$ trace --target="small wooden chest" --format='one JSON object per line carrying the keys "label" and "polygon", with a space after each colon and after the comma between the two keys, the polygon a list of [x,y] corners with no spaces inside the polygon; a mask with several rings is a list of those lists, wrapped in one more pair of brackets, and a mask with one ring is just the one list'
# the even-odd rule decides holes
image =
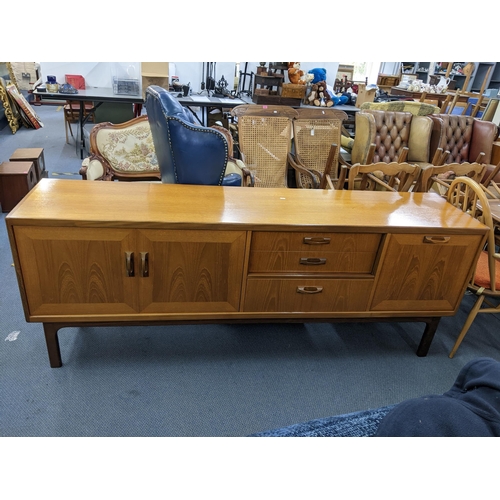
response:
{"label": "small wooden chest", "polygon": [[38,182],[42,178],[48,178],[48,173],[45,167],[44,152],[44,148],[20,148],[15,150],[15,151],[10,158],[10,162],[16,161],[29,162],[33,162],[35,165],[35,171]]}
{"label": "small wooden chest", "polygon": [[37,179],[35,171],[35,166],[33,162],[26,162],[17,161],[13,162],[4,162],[0,164],[0,201],[2,212],[10,212],[37,183]]}

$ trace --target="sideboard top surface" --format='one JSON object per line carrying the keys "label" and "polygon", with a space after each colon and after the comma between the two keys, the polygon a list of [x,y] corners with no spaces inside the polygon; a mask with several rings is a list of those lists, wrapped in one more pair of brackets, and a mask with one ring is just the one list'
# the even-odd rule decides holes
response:
{"label": "sideboard top surface", "polygon": [[206,227],[251,230],[327,230],[389,232],[425,230],[450,233],[462,231],[486,233],[486,227],[454,207],[436,193],[407,193],[317,190],[275,188],[250,188],[131,182],[99,182],[53,179],[42,179],[6,217],[7,224],[36,224],[99,227],[184,228]]}

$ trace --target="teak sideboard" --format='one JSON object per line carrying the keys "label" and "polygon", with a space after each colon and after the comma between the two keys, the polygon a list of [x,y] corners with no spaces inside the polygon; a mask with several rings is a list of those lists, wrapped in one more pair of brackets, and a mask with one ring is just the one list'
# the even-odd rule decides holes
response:
{"label": "teak sideboard", "polygon": [[42,179],[6,217],[7,225],[26,321],[43,323],[50,364],[54,368],[62,365],[58,336],[60,327],[91,325],[245,322],[421,321],[427,324],[416,353],[425,357],[441,317],[456,314],[475,262],[486,239],[487,227],[452,206],[437,194],[173,185],[156,183],[96,182]]}

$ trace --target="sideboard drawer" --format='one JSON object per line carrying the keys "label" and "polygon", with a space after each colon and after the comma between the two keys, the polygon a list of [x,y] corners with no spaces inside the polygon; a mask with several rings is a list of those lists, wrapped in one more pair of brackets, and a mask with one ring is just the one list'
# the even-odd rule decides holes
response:
{"label": "sideboard drawer", "polygon": [[268,312],[358,312],[367,310],[369,299],[373,284],[373,279],[270,279],[250,278],[247,282],[243,311]]}
{"label": "sideboard drawer", "polygon": [[321,233],[264,232],[254,232],[252,238],[249,265],[249,273],[275,272],[314,273],[372,274],[382,237],[382,234]]}

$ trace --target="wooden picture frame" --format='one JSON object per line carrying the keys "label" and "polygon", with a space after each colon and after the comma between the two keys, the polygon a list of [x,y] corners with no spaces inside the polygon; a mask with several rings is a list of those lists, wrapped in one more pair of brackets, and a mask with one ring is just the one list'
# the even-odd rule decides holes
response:
{"label": "wooden picture frame", "polygon": [[[14,135],[20,126],[20,115],[16,107],[12,103],[7,90],[8,83],[11,83],[17,87],[17,82],[10,63],[8,62],[0,62],[0,99],[2,103],[9,126]],[[1,75],[7,76],[8,73],[11,82],[7,82]]]}

